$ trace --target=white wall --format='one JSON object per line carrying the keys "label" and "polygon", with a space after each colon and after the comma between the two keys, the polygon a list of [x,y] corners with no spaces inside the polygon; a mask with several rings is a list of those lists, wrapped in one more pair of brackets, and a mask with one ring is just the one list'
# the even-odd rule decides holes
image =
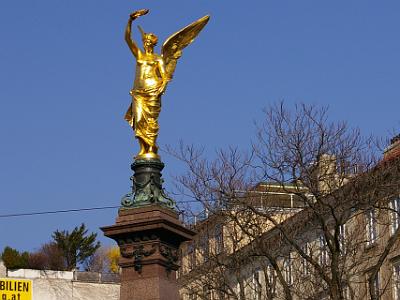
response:
{"label": "white wall", "polygon": [[119,300],[119,292],[120,288],[119,284],[109,284],[95,283],[77,282],[69,280],[59,279],[45,279],[37,278],[35,279],[31,279],[33,282],[33,295],[32,300]]}
{"label": "white wall", "polygon": [[[22,270],[9,270],[7,278],[22,279],[27,279],[32,280],[33,288],[33,295],[32,300],[119,300],[120,289],[120,285],[116,283],[94,283],[78,281],[73,280],[74,277],[73,272],[45,271],[33,270],[25,269],[27,270],[20,269]],[[0,267],[0,277],[6,277],[5,274],[1,276],[1,265]]]}
{"label": "white wall", "polygon": [[2,261],[0,259],[0,277],[6,277],[7,271]]}
{"label": "white wall", "polygon": [[20,278],[29,279],[33,278],[52,279],[58,279],[73,280],[74,276],[74,272],[62,271],[44,270],[22,269],[18,269],[16,270],[9,270],[8,275],[9,277]]}

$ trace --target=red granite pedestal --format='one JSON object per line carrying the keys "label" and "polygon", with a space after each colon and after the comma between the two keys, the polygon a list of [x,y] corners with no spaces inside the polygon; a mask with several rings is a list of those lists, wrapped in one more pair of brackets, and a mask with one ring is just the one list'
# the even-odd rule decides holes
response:
{"label": "red granite pedestal", "polygon": [[174,210],[158,205],[149,205],[141,207],[120,209],[119,214],[115,225],[105,227],[101,228],[105,236],[112,238],[118,243],[121,253],[120,266],[122,271],[121,276],[121,287],[120,300],[179,300],[178,289],[176,281],[176,271],[179,267],[178,262],[180,244],[185,241],[191,240],[195,233],[183,226],[179,220],[177,214]]}

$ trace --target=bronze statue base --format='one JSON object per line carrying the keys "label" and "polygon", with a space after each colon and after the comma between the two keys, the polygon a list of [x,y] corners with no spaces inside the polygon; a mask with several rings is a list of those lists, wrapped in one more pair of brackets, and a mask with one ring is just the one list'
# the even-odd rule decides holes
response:
{"label": "bronze statue base", "polygon": [[131,166],[132,171],[134,171],[134,175],[131,177],[132,183],[132,191],[124,196],[121,201],[122,209],[127,208],[137,207],[155,204],[159,204],[166,207],[171,208],[175,208],[175,202],[166,195],[162,186],[163,180],[161,177],[161,172],[165,165],[159,159],[141,159],[135,161]]}

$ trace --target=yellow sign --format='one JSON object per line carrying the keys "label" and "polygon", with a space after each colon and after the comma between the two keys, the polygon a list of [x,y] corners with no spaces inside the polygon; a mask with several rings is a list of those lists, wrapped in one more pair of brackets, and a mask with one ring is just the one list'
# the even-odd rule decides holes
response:
{"label": "yellow sign", "polygon": [[5,278],[0,278],[0,300],[32,300],[32,280],[21,280]]}

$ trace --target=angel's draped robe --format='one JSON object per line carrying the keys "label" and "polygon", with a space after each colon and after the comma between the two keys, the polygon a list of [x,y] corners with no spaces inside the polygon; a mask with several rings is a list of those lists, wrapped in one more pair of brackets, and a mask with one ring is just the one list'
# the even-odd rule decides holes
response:
{"label": "angel's draped robe", "polygon": [[139,59],[137,60],[136,73],[134,87],[130,93],[132,97],[132,102],[125,115],[125,119],[135,131],[135,136],[140,139],[149,146],[156,146],[156,141],[159,129],[158,120],[161,108],[161,95],[159,90],[162,84],[162,80],[157,73],[157,67],[155,62],[145,62]]}

